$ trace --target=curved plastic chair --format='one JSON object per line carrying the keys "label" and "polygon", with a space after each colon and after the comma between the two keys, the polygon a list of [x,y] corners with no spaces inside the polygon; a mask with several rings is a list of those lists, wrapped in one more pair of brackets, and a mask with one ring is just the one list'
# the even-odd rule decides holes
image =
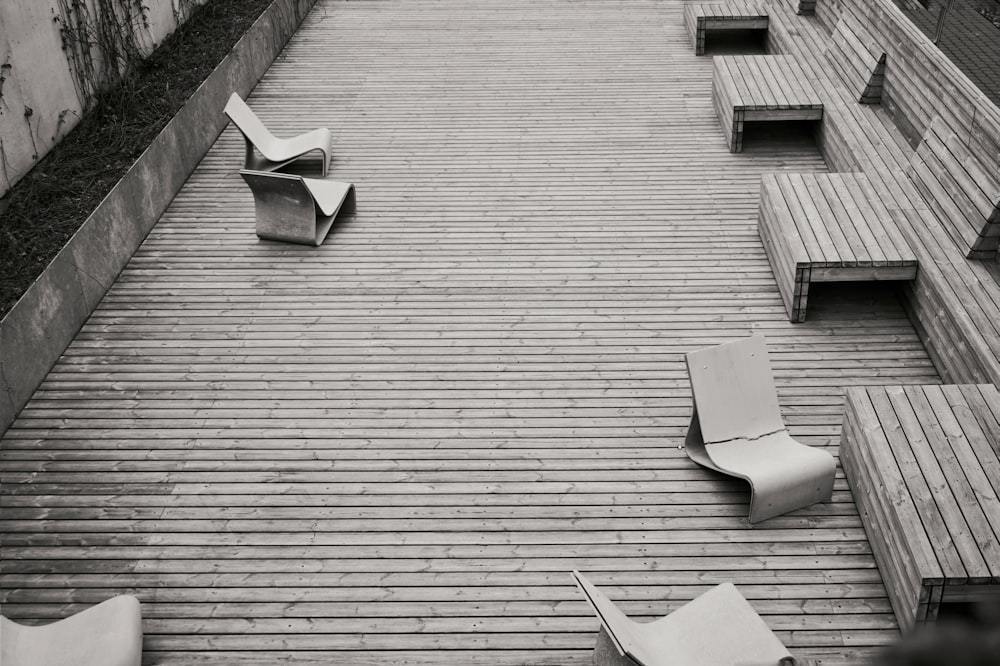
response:
{"label": "curved plastic chair", "polygon": [[687,365],[694,396],[694,412],[686,440],[686,451],[691,459],[708,468],[747,480],[752,490],[749,520],[754,523],[831,498],[836,464],[830,453],[795,442],[787,432],[781,416],[764,338],[760,335],[687,354]]}
{"label": "curved plastic chair", "polygon": [[142,635],[140,605],[138,600],[131,596],[117,596],[70,617],[44,626],[26,626],[0,616],[0,663],[4,666],[140,666],[142,651]]}
{"label": "curved plastic chair", "polygon": [[795,664],[792,656],[731,582],[718,585],[667,616],[649,623],[638,623],[630,619],[609,599],[578,572],[571,574],[602,624],[593,661],[598,666],[715,666]]}
{"label": "curved plastic chair", "polygon": [[354,184],[332,181],[304,178],[298,175],[246,170],[241,170],[240,174],[252,191],[255,204],[256,230],[258,237],[264,239],[319,246],[328,234],[338,213],[350,197],[350,206],[354,205]]}
{"label": "curved plastic chair", "polygon": [[[230,97],[224,111],[242,134],[246,142],[245,169],[271,171],[279,169],[313,151],[321,151],[323,156],[322,175],[326,177],[332,150],[332,134],[327,128],[320,128],[289,139],[280,139],[271,134],[248,105],[234,92]],[[261,155],[256,155],[255,148]]]}

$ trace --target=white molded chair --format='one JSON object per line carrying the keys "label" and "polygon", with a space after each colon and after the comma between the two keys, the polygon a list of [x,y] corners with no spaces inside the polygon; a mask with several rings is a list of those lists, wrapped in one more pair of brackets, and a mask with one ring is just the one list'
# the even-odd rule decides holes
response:
{"label": "white molded chair", "polygon": [[574,571],[572,576],[600,620],[601,628],[593,662],[599,666],[716,666],[795,664],[792,656],[731,582],[718,585],[667,616],[649,623],[638,623],[631,620],[609,599],[578,572]]}
{"label": "white molded chair", "polygon": [[338,213],[347,201],[350,208],[355,205],[353,184],[333,181],[306,178],[290,174],[245,170],[239,172],[252,191],[255,205],[256,235],[264,239],[319,246],[328,234]]}
{"label": "white molded chair", "polygon": [[763,335],[744,339],[687,354],[687,365],[694,396],[694,412],[686,440],[686,451],[690,458],[701,465],[749,481],[752,491],[749,521],[754,523],[831,498],[836,466],[833,457],[825,451],[804,445],[791,438],[783,423]]}
{"label": "white molded chair", "polygon": [[41,626],[27,626],[16,623],[4,617],[0,617],[0,665],[5,666],[140,666],[142,651],[142,635],[140,605],[138,600],[131,596],[117,596],[63,620]]}
{"label": "white molded chair", "polygon": [[[246,142],[245,168],[253,170],[274,171],[314,151],[320,151],[322,155],[322,175],[326,177],[332,150],[332,134],[327,128],[319,128],[289,139],[279,139],[271,133],[239,95],[232,93],[224,111],[242,134]],[[256,155],[255,148],[261,155]]]}

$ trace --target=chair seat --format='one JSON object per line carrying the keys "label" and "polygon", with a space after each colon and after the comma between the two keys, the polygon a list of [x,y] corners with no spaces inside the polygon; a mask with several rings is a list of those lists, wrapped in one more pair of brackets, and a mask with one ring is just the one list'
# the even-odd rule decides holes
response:
{"label": "chair seat", "polygon": [[257,145],[257,148],[263,156],[272,162],[282,162],[299,157],[313,150],[321,150],[323,146],[328,146],[332,144],[332,133],[327,128],[318,128],[292,138],[284,139],[273,137]]}
{"label": "chair seat", "polygon": [[117,596],[63,620],[41,626],[25,626],[0,616],[0,662],[4,666],[140,666],[142,651],[142,635],[140,605],[137,599],[131,596]]}
{"label": "chair seat", "polygon": [[334,216],[342,205],[353,187],[351,183],[304,178],[303,182],[315,201],[323,216]]}
{"label": "chair seat", "polygon": [[625,616],[609,599],[578,572],[571,574],[600,620],[604,630],[622,656],[626,655],[641,666],[733,666],[737,664],[775,664],[792,656],[732,583],[720,584],[661,619],[647,623],[638,623]]}
{"label": "chair seat", "polygon": [[321,174],[326,177],[332,150],[332,134],[327,128],[318,128],[291,138],[283,139],[274,136],[238,94],[233,93],[228,100],[224,112],[245,138],[245,156],[244,167],[249,170],[270,171],[278,170],[312,152],[319,151],[322,157]]}
{"label": "chair seat", "polygon": [[801,444],[783,430],[752,441],[742,439],[704,445],[707,455],[716,470],[749,481],[752,489],[749,521],[755,523],[831,497],[836,468],[835,460],[827,452]]}

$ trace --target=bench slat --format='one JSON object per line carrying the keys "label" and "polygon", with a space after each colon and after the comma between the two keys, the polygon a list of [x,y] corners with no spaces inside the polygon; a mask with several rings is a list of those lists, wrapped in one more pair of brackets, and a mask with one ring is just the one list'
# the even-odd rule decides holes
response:
{"label": "bench slat", "polygon": [[886,237],[884,220],[889,218],[888,211],[876,208],[863,194],[860,181],[856,178],[833,175],[830,180],[830,187],[843,210],[847,221],[840,224],[845,227],[849,224],[854,224],[855,232],[870,263],[893,267],[902,265],[898,252]]}
{"label": "bench slat", "polygon": [[893,387],[888,392],[909,444],[926,480],[954,547],[961,558],[962,566],[950,568],[942,561],[942,568],[946,578],[961,583],[982,583],[988,581],[988,569],[977,544],[969,533],[969,527],[961,506],[963,489],[952,484],[958,484],[957,476],[960,470],[954,470],[953,459],[942,450],[947,445],[944,433],[932,411],[923,388]]}
{"label": "bench slat", "polygon": [[[983,582],[1000,583],[1000,543],[997,530],[1000,525],[1000,503],[968,438],[962,424],[958,421],[954,408],[955,401],[947,398],[942,387],[932,386],[924,389],[921,393],[926,397],[944,437],[941,446],[950,445],[951,455],[945,450],[937,455],[949,462],[944,467],[960,510],[964,516],[970,531],[969,535],[978,547],[986,568]],[[974,418],[967,418],[965,426],[974,438],[984,436]],[[962,412],[971,417],[967,404]]]}

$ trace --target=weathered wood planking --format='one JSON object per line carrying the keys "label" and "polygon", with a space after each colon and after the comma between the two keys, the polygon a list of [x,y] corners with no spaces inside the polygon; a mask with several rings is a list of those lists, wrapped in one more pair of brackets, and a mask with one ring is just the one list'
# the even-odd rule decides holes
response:
{"label": "weathered wood planking", "polygon": [[896,222],[865,175],[852,173],[834,174],[767,174],[762,179],[758,228],[791,322],[804,322],[806,317],[810,283],[817,282],[896,280],[913,280],[917,272],[917,261],[896,226]]}
{"label": "weathered wood planking", "polygon": [[846,480],[838,473],[832,501],[750,528],[746,521],[748,494],[741,483],[694,467],[680,448],[692,407],[683,354],[755,332],[766,334],[786,425],[800,442],[837,451],[844,385],[935,383],[936,373],[891,290],[823,285],[806,325],[790,325],[755,227],[761,174],[825,170],[810,138],[749,139],[742,155],[730,155],[711,110],[711,63],[692,55],[677,1],[321,1],[250,99],[254,109],[279,136],[322,125],[335,132],[331,178],[356,183],[358,211],[317,249],[256,240],[251,196],[238,176],[244,148],[236,130],[227,129],[0,445],[2,528],[0,594],[6,615],[28,619],[58,618],[119,591],[132,591],[144,601],[147,658],[151,663],[588,664],[598,625],[567,576],[577,566],[636,619],[658,618],[717,583],[731,579],[794,654],[838,662],[865,657],[899,633]]}
{"label": "weathered wood planking", "polygon": [[749,56],[735,55],[731,56],[717,56],[713,58],[713,104],[732,152],[740,152],[743,148],[745,123],[759,121],[790,120],[823,120],[823,105],[803,71],[792,57],[784,55]]}
{"label": "weathered wood planking", "polygon": [[968,141],[946,126],[943,118],[937,117],[929,126],[909,164],[908,173],[955,243],[970,258],[996,260],[998,246],[1000,242],[1000,154],[991,155],[970,150]]}
{"label": "weathered wood planking", "polygon": [[1000,110],[900,10],[893,0],[874,0],[862,3],[838,0],[822,3],[816,17],[832,32],[836,23],[846,17],[864,26],[873,35],[879,35],[890,63],[884,88],[885,108],[912,145],[916,145],[935,117],[943,116],[950,128],[967,137],[974,153],[1000,154]]}
{"label": "weathered wood planking", "polygon": [[708,31],[738,30],[757,30],[766,32],[768,24],[767,12],[762,3],[751,0],[729,0],[725,3],[691,4],[684,7],[684,17],[685,25],[697,55],[704,55],[706,50],[706,37]]}
{"label": "weathered wood planking", "polygon": [[994,385],[952,385],[946,386],[857,388],[848,390],[840,454],[901,627],[909,631],[935,619],[942,603],[1000,596],[1000,425],[997,420],[1000,407],[1000,395]]}
{"label": "weathered wood planking", "polygon": [[[905,136],[906,128],[897,126],[897,118],[879,107],[870,107],[851,102],[853,96],[836,77],[830,77],[832,65],[826,52],[830,37],[820,28],[789,13],[772,9],[769,35],[771,51],[794,54],[815,82],[827,108],[824,121],[819,127],[817,139],[824,156],[834,171],[863,171],[879,193],[921,265],[915,280],[904,287],[903,293],[908,310],[938,369],[952,383],[1000,383],[1000,273],[993,264],[967,259],[968,245],[957,246],[951,222],[935,213],[907,174],[912,162],[917,169],[921,168]],[[990,135],[971,132],[968,145],[979,157],[990,155]],[[991,122],[1000,112],[991,105],[973,125]],[[905,82],[927,99],[934,97],[913,80]],[[952,127],[964,126],[949,115],[946,122]],[[953,86],[962,86],[962,81],[952,81]],[[924,54],[920,57],[934,59],[933,55]],[[927,41],[922,48],[933,48]]]}
{"label": "weathered wood planking", "polygon": [[855,93],[857,102],[865,104],[877,104],[881,102],[886,66],[886,52],[877,39],[863,26],[850,16],[844,16],[838,23],[831,37],[831,42],[828,50],[829,58],[834,70],[848,89]]}

